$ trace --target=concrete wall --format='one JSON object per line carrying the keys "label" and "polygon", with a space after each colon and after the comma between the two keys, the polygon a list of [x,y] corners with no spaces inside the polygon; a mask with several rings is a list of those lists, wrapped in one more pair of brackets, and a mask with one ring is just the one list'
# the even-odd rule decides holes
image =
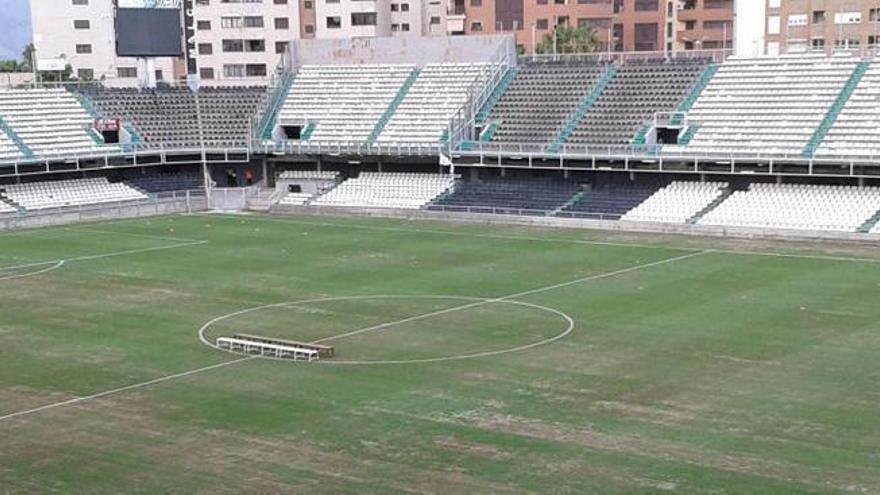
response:
{"label": "concrete wall", "polygon": [[50,213],[38,213],[21,216],[16,215],[0,216],[0,231],[25,228],[33,228],[110,220],[164,215],[208,210],[205,197],[195,197],[188,200],[184,198],[163,200],[153,203],[139,203],[122,205],[110,207],[98,207],[83,209],[57,211]]}
{"label": "concrete wall", "polygon": [[513,43],[509,43],[510,35],[492,36],[409,38],[388,37],[380,38],[336,39],[332,40],[322,39],[296,40],[292,46],[292,55],[295,66],[314,64],[382,64],[403,63],[421,65],[432,63],[457,62],[486,62],[495,60],[500,50],[507,49],[512,53],[515,48]]}

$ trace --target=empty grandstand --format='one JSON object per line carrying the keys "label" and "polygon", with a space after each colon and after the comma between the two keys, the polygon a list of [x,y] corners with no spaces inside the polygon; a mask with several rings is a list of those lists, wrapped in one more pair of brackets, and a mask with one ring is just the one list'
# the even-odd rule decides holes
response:
{"label": "empty grandstand", "polygon": [[146,147],[189,148],[198,148],[204,145],[217,148],[248,147],[252,137],[253,120],[265,97],[267,90],[263,87],[204,87],[197,94],[185,87],[159,89],[107,88],[91,88],[84,94],[90,99],[101,116],[108,118],[119,118],[133,126]]}
{"label": "empty grandstand", "polygon": [[10,140],[18,147],[20,155],[26,158],[40,157],[61,159],[71,155],[108,152],[112,146],[104,145],[102,140],[92,131],[93,119],[72,93],[64,89],[41,89],[15,90],[0,90],[0,118],[7,138],[0,142],[4,156],[16,155],[9,144]]}
{"label": "empty grandstand", "polygon": [[675,223],[684,223],[695,218],[700,213],[706,209],[714,202],[724,198],[728,184],[721,182],[703,182],[675,181],[662,188],[636,207],[625,214],[621,220],[634,221]]}
{"label": "empty grandstand", "polygon": [[650,197],[658,190],[659,186],[652,184],[616,184],[612,183],[591,188],[564,208],[562,214],[573,216],[606,219],[618,219]]}
{"label": "empty grandstand", "polygon": [[688,114],[688,121],[696,130],[685,147],[673,150],[711,154],[778,154],[800,157],[810,140],[859,64],[859,59],[851,56],[792,55],[775,58],[745,59],[730,59],[721,65]]}
{"label": "empty grandstand", "polygon": [[486,122],[493,128],[485,140],[506,143],[529,143],[550,144],[558,137],[562,123],[591,92],[593,87],[605,70],[605,66],[597,64],[589,65],[558,62],[527,63],[517,69],[517,73],[492,110]]}
{"label": "empty grandstand", "polygon": [[418,75],[413,65],[332,65],[310,66],[300,67],[295,76],[280,113],[279,122],[282,126],[295,126],[301,128],[299,139],[319,142],[350,143],[366,143],[389,108],[400,96],[405,84]]}
{"label": "empty grandstand", "polygon": [[75,179],[46,182],[35,182],[0,186],[0,196],[14,203],[27,210],[32,210],[112,203],[147,199],[146,195],[122,183],[111,183],[105,178],[93,178],[91,179]]}
{"label": "empty grandstand", "polygon": [[494,178],[457,183],[453,192],[438,199],[431,204],[430,209],[463,210],[475,212],[541,214],[550,213],[560,208],[581,190],[576,182],[553,178],[539,178],[517,179]]}
{"label": "empty grandstand", "polygon": [[324,195],[317,198],[311,204],[323,206],[371,207],[411,209],[420,208],[450,189],[455,181],[455,177],[450,175],[414,173],[386,173],[366,172],[355,178],[347,180]]}
{"label": "empty grandstand", "polygon": [[824,231],[855,232],[880,211],[880,188],[874,187],[868,188],[797,184],[776,184],[754,183],[746,190],[738,191],[700,219],[699,224],[735,227],[748,227],[768,229],[794,229]]}
{"label": "empty grandstand", "polygon": [[574,144],[601,145],[629,145],[633,143],[639,130],[650,125],[656,113],[674,112],[703,72],[709,60],[701,59],[677,59],[667,60],[627,62],[618,66],[613,77],[577,125],[566,142]]}
{"label": "empty grandstand", "polygon": [[827,124],[827,133],[816,151],[816,155],[822,157],[877,157],[880,153],[880,66],[875,58],[868,67],[866,61],[863,67],[864,73],[855,87],[851,88],[843,95],[845,101],[832,123]]}

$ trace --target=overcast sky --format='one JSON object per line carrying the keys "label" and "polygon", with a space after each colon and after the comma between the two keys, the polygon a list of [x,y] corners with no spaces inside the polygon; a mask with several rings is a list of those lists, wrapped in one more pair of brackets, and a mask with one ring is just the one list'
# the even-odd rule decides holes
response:
{"label": "overcast sky", "polygon": [[14,59],[19,60],[24,46],[31,41],[31,31],[29,7],[29,0],[0,0],[0,59]]}

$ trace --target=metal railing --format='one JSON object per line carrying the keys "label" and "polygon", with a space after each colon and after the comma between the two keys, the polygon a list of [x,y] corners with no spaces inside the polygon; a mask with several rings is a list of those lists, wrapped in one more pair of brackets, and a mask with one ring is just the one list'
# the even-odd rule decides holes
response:
{"label": "metal railing", "polygon": [[150,193],[147,198],[141,199],[126,200],[98,203],[62,206],[29,210],[25,208],[16,212],[0,214],[0,219],[47,216],[56,215],[62,213],[83,213],[141,206],[151,206],[159,204],[186,201],[188,205],[195,199],[207,197],[204,189],[190,190],[170,191],[159,193]]}
{"label": "metal railing", "polygon": [[598,213],[571,211],[560,211],[502,207],[431,204],[422,208],[422,210],[455,213],[509,215],[527,217],[546,217],[577,218],[601,220],[619,220],[622,215],[613,215],[605,213]]}

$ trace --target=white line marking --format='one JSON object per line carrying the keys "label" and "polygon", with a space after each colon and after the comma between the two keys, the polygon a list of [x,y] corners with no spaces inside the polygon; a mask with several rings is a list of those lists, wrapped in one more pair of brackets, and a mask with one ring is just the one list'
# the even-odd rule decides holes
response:
{"label": "white line marking", "polygon": [[174,249],[205,244],[210,241],[193,241],[178,244],[137,249],[115,252],[93,255],[87,255],[65,259],[37,262],[13,266],[0,267],[0,272],[8,271],[39,266],[50,264],[55,264],[47,269],[5,277],[0,277],[0,281],[22,278],[39,275],[59,268],[67,263],[81,261],[87,261],[112,257],[143,253],[163,250]]}
{"label": "white line marking", "polygon": [[[51,404],[28,410],[0,416],[0,421],[32,414],[49,409],[80,403],[118,393],[148,386],[182,377],[188,376],[226,366],[255,359],[258,356],[249,356],[243,358],[189,371],[123,387],[116,389],[87,396]],[[539,292],[543,290],[548,290],[590,280],[596,280],[630,272],[640,269],[655,266],[705,254],[712,251],[701,251],[701,252],[667,259],[593,276],[580,278],[576,280],[520,293],[527,295]],[[201,328],[198,336],[209,345],[203,335],[204,330],[217,321],[237,315],[248,313],[261,308],[250,308],[212,319]],[[280,303],[264,307],[278,307],[291,304],[289,303]],[[515,294],[504,297],[509,298],[518,296]]]}
{"label": "white line marking", "polygon": [[[302,221],[270,217],[262,215],[254,215],[247,218],[251,220],[259,220],[296,225],[382,231],[408,233],[417,233],[492,239],[557,243],[652,249],[660,249],[674,251],[701,251],[705,248],[667,246],[663,245],[570,239],[550,238],[496,234],[486,234],[429,229],[423,229],[396,227],[384,227],[356,224]],[[870,258],[824,255],[819,255],[724,249],[711,249],[718,253],[748,256],[764,256],[786,258],[809,259],[829,261],[867,263],[880,264],[880,258]],[[563,227],[534,225],[527,227],[570,231],[576,229],[572,227]],[[209,214],[205,213],[194,213],[193,216],[213,216],[223,218],[238,218],[222,213]],[[658,234],[633,232],[632,235],[663,235]],[[498,227],[526,227],[518,225],[507,225],[499,224]],[[782,240],[782,242],[806,242],[794,239],[790,240]],[[428,223],[432,219],[423,219]],[[717,240],[724,240],[723,236]]]}
{"label": "white line marking", "polygon": [[[22,274],[12,275],[0,277],[0,281],[10,280],[23,278],[38,275],[52,271],[57,269],[64,265],[65,260],[58,260],[45,269],[39,270],[34,272],[30,272]],[[43,265],[52,263],[54,262],[46,262],[39,265]],[[7,271],[11,269],[8,268],[4,268],[3,271]]]}
{"label": "white line marking", "polygon": [[708,249],[697,253],[693,253],[638,265],[610,272],[588,276],[565,282],[538,288],[472,303],[462,305],[407,318],[393,322],[386,323],[333,336],[318,340],[312,343],[322,343],[340,339],[368,332],[385,329],[400,324],[459,311],[497,302],[503,302],[513,299],[528,296],[577,284],[589,281],[604,279],[639,270],[696,257],[714,252]]}
{"label": "white line marking", "polygon": [[[214,323],[243,314],[269,308],[290,307],[305,305],[312,303],[354,300],[389,299],[442,299],[476,301],[487,304],[495,303],[508,304],[529,307],[557,315],[566,322],[566,327],[561,333],[543,340],[512,348],[458,355],[419,359],[401,360],[348,361],[344,360],[318,361],[319,364],[368,365],[413,364],[419,364],[468,359],[500,355],[522,351],[551,343],[566,337],[574,330],[575,324],[574,319],[564,312],[545,306],[525,302],[508,300],[500,300],[496,298],[481,298],[464,296],[434,295],[374,295],[346,296],[296,301],[259,306],[218,317],[212,320],[201,327],[198,334],[201,341],[211,347],[229,353],[240,355],[241,353],[220,348],[205,335],[207,331]],[[466,307],[478,306],[481,304],[471,304],[428,313],[398,321],[378,325],[346,334],[347,335],[367,330],[400,324],[405,321],[411,321],[447,312],[453,310],[462,310]],[[253,356],[262,359],[276,360],[289,362],[290,360],[268,356]],[[322,340],[310,342],[314,344],[322,342]]]}
{"label": "white line marking", "polygon": [[20,411],[0,416],[0,421],[3,421],[36,413],[43,411],[84,402],[109,396],[131,390],[147,387],[175,379],[189,376],[207,371],[216,369],[253,359],[257,356],[250,356],[204,367],[166,376],[148,381],[130,385],[82,397],[75,398],[42,406],[27,410]]}

